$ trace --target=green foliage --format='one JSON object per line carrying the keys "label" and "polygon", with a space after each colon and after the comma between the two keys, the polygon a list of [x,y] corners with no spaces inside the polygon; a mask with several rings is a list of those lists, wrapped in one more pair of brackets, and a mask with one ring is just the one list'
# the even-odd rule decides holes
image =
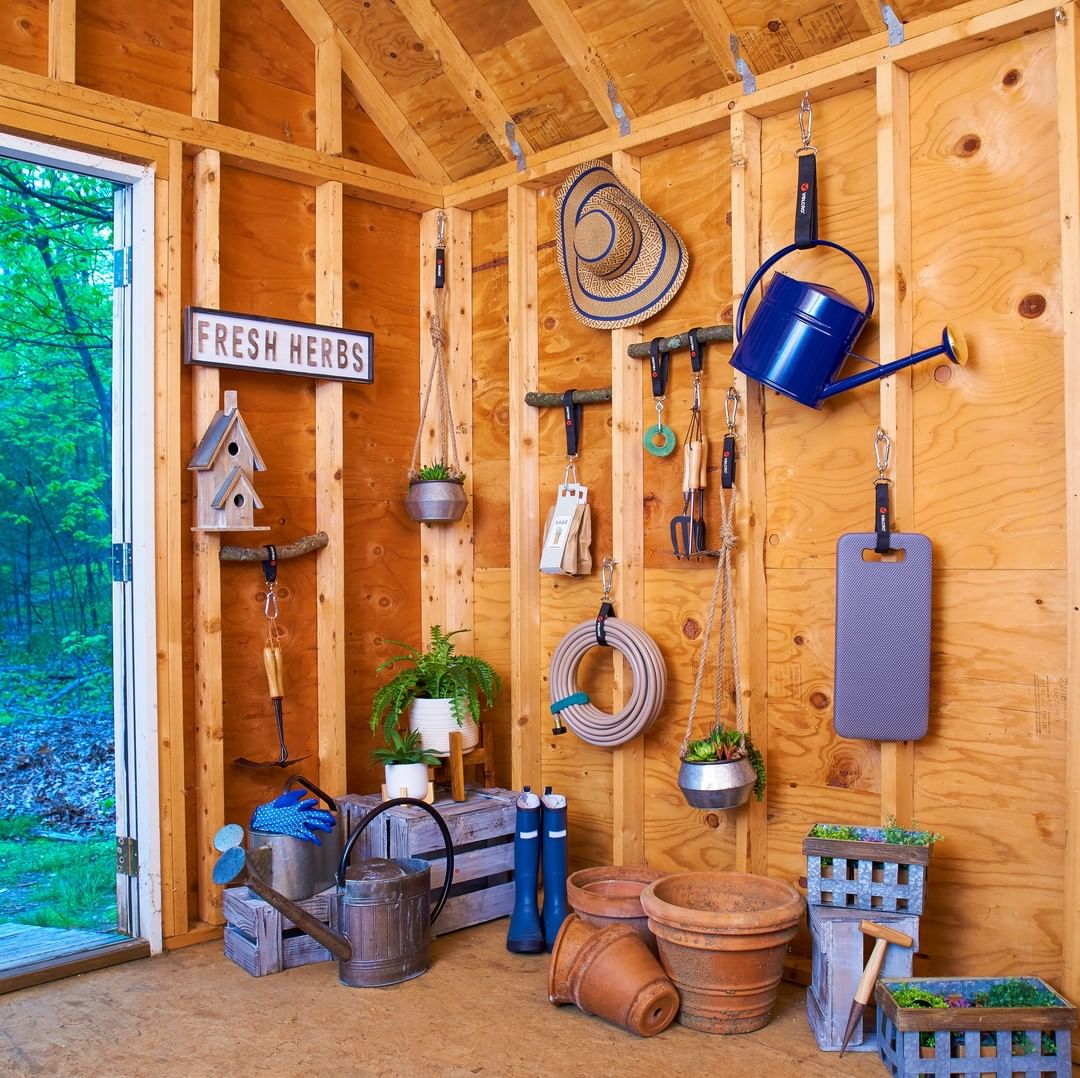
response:
{"label": "green foliage", "polygon": [[419,731],[402,731],[396,728],[391,728],[385,731],[387,747],[377,747],[372,750],[372,757],[376,762],[384,764],[408,764],[421,763],[431,766],[438,766],[441,762],[438,756],[422,748],[420,743],[421,737]]}
{"label": "green foliage", "polygon": [[456,654],[453,638],[465,629],[444,633],[439,625],[432,625],[428,649],[422,652],[408,644],[393,639],[387,642],[406,649],[406,653],[386,660],[377,667],[377,674],[401,662],[409,664],[377,690],[373,699],[370,721],[372,731],[377,731],[381,722],[385,733],[395,730],[402,714],[415,698],[449,699],[452,713],[459,726],[463,725],[467,714],[477,720],[483,706],[491,707],[501,687],[500,678],[487,661],[476,657]]}
{"label": "green foliage", "polygon": [[809,837],[843,841],[862,841],[859,833],[852,827],[845,825],[819,824],[814,825],[809,833]]}
{"label": "green foliage", "polygon": [[942,840],[944,836],[939,833],[919,830],[917,822],[913,820],[911,829],[902,828],[896,821],[894,816],[890,815],[882,829],[884,842],[899,845],[924,847],[931,846],[935,843]]}
{"label": "green foliage", "polygon": [[947,1008],[948,1004],[943,996],[914,985],[905,985],[890,991],[898,1007],[905,1008]]}
{"label": "green foliage", "polygon": [[761,753],[753,744],[749,736],[735,729],[729,729],[721,724],[712,729],[705,737],[690,742],[683,758],[686,762],[697,763],[716,761],[731,761],[745,758],[749,759],[755,771],[756,779],[754,789],[754,797],[760,802],[763,798],[766,780],[764,760]]}
{"label": "green foliage", "polygon": [[999,984],[990,986],[985,992],[978,993],[974,998],[975,1005],[982,1007],[1009,1007],[1054,1006],[1059,1005],[1054,995],[1044,988],[1024,979],[1014,978]]}
{"label": "green foliage", "polygon": [[464,473],[459,470],[455,470],[443,461],[437,461],[430,464],[421,466],[416,473],[416,480],[459,481],[464,478]]}

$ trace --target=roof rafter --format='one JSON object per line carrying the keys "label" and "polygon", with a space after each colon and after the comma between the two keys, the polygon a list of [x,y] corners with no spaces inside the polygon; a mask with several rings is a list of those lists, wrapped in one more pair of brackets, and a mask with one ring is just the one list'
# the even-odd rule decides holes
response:
{"label": "roof rafter", "polygon": [[[471,111],[506,160],[513,160],[505,125],[516,123],[459,40],[430,0],[393,0],[395,6],[407,20],[425,45],[438,56],[444,71]],[[535,153],[535,148],[521,130],[517,130],[514,137],[525,153]]]}
{"label": "roof rafter", "polygon": [[359,103],[380,132],[388,141],[416,177],[431,183],[445,183],[450,179],[448,174],[415,129],[318,0],[282,0],[283,5],[311,41],[317,46],[322,43],[335,43],[340,51],[342,76]]}
{"label": "roof rafter", "polygon": [[683,0],[684,5],[704,39],[729,84],[733,84],[741,80],[735,70],[730,41],[732,36],[738,37],[735,27],[723,6],[718,0]]}
{"label": "roof rafter", "polygon": [[[610,126],[618,126],[608,88],[613,82],[611,74],[565,0],[528,0],[529,4],[570,69],[586,91],[594,106]],[[635,115],[625,102],[620,102],[627,117]]]}

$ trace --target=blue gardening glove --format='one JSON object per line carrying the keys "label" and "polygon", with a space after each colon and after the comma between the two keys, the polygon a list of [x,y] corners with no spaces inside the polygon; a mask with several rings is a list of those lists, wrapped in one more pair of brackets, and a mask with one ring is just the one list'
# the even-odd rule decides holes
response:
{"label": "blue gardening glove", "polygon": [[257,806],[251,818],[250,827],[254,830],[285,835],[322,845],[316,831],[331,832],[336,822],[334,815],[327,810],[314,808],[318,803],[316,799],[308,796],[306,790],[296,789],[284,793],[271,802]]}

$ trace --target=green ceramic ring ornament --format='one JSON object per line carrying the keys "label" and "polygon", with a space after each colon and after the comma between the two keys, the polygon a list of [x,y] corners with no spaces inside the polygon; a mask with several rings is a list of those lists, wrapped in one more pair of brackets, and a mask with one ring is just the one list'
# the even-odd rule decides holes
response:
{"label": "green ceramic ring ornament", "polygon": [[647,451],[654,456],[661,457],[669,456],[675,448],[676,438],[674,431],[661,423],[650,426],[644,433],[644,444]]}

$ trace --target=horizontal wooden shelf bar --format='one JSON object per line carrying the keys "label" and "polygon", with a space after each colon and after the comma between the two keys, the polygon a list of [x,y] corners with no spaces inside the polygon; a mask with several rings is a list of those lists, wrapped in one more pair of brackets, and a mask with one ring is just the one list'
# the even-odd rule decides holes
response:
{"label": "horizontal wooden shelf bar", "polygon": [[[295,542],[275,547],[278,560],[284,560],[308,554],[328,546],[329,538],[326,532],[322,531],[305,536]],[[267,546],[263,545],[255,547],[225,546],[220,547],[220,561],[262,561],[266,559]]]}
{"label": "horizontal wooden shelf bar", "polygon": [[[610,402],[612,398],[612,386],[587,390],[574,390],[571,400],[573,404],[584,404]],[[564,402],[562,393],[532,391],[526,393],[524,399],[526,404],[535,407],[562,407]]]}
{"label": "horizontal wooden shelf bar", "polygon": [[[716,325],[699,329],[698,338],[701,343],[716,342],[731,342],[733,338],[733,325]],[[658,346],[661,352],[669,352],[689,347],[688,331],[670,337],[659,339]],[[629,345],[626,352],[630,358],[649,358],[651,342],[639,342]]]}

